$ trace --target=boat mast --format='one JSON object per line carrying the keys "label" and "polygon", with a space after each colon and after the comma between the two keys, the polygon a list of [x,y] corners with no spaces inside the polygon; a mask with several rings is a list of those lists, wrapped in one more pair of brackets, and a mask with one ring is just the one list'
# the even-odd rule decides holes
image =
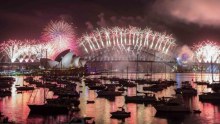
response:
{"label": "boat mast", "polygon": [[212,84],[214,80],[213,73],[213,67],[212,56],[211,57],[211,67],[212,79]]}
{"label": "boat mast", "polygon": [[127,81],[128,79],[128,65],[127,67]]}
{"label": "boat mast", "polygon": [[138,59],[139,55],[137,53],[137,57],[136,66],[136,81],[138,78]]}
{"label": "boat mast", "polygon": [[[218,65],[218,83],[220,83],[220,73],[219,62]],[[219,55],[218,58],[219,60]],[[217,63],[217,62],[216,61],[216,63]]]}
{"label": "boat mast", "polygon": [[165,68],[165,81],[166,79],[166,64],[164,62]]}
{"label": "boat mast", "polygon": [[153,61],[150,62],[151,66],[151,82],[153,77],[153,72],[152,65]]}
{"label": "boat mast", "polygon": [[219,73],[218,71],[219,75],[219,84],[220,82],[220,68],[218,63],[218,69]]}
{"label": "boat mast", "polygon": [[218,64],[219,73],[218,71],[219,75],[219,84],[220,82],[220,69]]}
{"label": "boat mast", "polygon": [[111,61],[111,77],[113,77],[113,66]]}
{"label": "boat mast", "polygon": [[[107,69],[105,69],[105,72],[107,72],[107,79],[109,76],[109,71],[108,66],[107,64]],[[105,64],[106,64],[106,63],[105,62]],[[105,65],[105,67],[106,67],[106,66]]]}
{"label": "boat mast", "polygon": [[[46,99],[45,86],[46,79],[43,78],[44,91],[44,105],[46,101],[45,99]],[[45,71],[47,71],[47,48],[46,51],[46,62]],[[44,82],[44,80],[45,80],[45,81]]]}
{"label": "boat mast", "polygon": [[22,71],[23,74],[22,79],[23,79],[22,86],[24,86],[24,72]]}
{"label": "boat mast", "polygon": [[201,82],[202,80],[203,67],[202,63],[200,63],[201,65],[201,70],[200,68],[201,74]]}

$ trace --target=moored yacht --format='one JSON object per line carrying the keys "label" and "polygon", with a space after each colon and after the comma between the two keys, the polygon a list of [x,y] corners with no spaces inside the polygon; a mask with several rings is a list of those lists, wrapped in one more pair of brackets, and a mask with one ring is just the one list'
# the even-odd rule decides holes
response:
{"label": "moored yacht", "polygon": [[44,103],[46,104],[38,105],[32,104],[34,105],[29,104],[28,106],[30,109],[30,113],[35,114],[67,114],[69,111],[69,107],[67,105],[57,104],[50,104]]}
{"label": "moored yacht", "polygon": [[155,95],[151,94],[144,94],[146,95],[132,96],[127,96],[126,94],[125,98],[125,102],[128,103],[152,103],[156,102],[156,98]]}
{"label": "moored yacht", "polygon": [[16,87],[17,91],[23,91],[34,90],[34,87],[32,86],[23,85],[25,86],[20,86]]}
{"label": "moored yacht", "polygon": [[158,113],[163,112],[168,113],[166,112],[170,112],[175,113],[175,112],[180,113],[189,113],[191,112],[189,107],[184,104],[183,100],[182,95],[178,95],[180,94],[176,95],[176,96],[177,97],[171,98],[168,100],[163,102],[159,102],[159,103],[154,105],[154,106]]}
{"label": "moored yacht", "polygon": [[124,108],[122,107],[118,107],[122,109],[123,110],[118,110],[114,112],[109,113],[112,115],[111,118],[116,118],[121,119],[119,118],[123,119],[121,118],[126,118],[130,117],[131,112],[126,112]]}
{"label": "moored yacht", "polygon": [[209,102],[218,102],[219,104],[220,100],[220,93],[218,92],[214,93],[204,93],[200,95],[199,94],[199,99],[200,101]]}

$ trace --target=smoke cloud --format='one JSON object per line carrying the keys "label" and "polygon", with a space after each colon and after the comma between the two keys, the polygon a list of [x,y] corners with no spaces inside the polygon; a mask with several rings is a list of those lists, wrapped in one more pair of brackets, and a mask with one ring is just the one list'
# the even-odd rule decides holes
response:
{"label": "smoke cloud", "polygon": [[106,20],[104,18],[104,13],[102,13],[98,15],[99,19],[101,19],[97,22],[97,26],[98,25],[101,27],[106,27],[107,25],[106,24]]}
{"label": "smoke cloud", "polygon": [[219,12],[220,14],[220,9],[219,4],[220,6],[220,1],[218,0],[157,0],[155,3],[153,8],[155,9],[157,13],[164,15],[170,16],[174,18],[182,21],[186,23],[194,23],[198,24],[202,26],[204,25],[213,26],[220,26],[220,19]]}
{"label": "smoke cloud", "polygon": [[94,27],[92,23],[88,21],[84,24],[86,24],[88,30],[91,31],[95,28]]}
{"label": "smoke cloud", "polygon": [[148,26],[147,22],[148,22],[146,17],[138,16],[116,16],[114,15],[109,17],[105,17],[105,14],[103,13],[101,13],[97,16],[98,18],[97,22],[94,23],[90,21],[87,21],[85,24],[87,28],[87,30],[88,28],[90,32],[91,31],[96,28],[105,27],[115,27],[113,26],[126,27],[131,26],[144,27]]}
{"label": "smoke cloud", "polygon": [[183,46],[178,49],[177,56],[177,58],[179,62],[184,63],[192,62],[193,60],[194,52],[191,50],[189,46],[185,45]]}

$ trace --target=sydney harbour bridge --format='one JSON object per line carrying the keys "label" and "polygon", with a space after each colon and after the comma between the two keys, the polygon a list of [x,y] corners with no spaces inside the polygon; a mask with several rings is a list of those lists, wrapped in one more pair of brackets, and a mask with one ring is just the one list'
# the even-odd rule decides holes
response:
{"label": "sydney harbour bridge", "polygon": [[[123,71],[129,66],[133,71],[137,70],[137,63],[138,65],[139,71],[146,72],[150,70],[159,70],[150,68],[154,62],[157,66],[159,68],[165,64],[169,66],[167,67],[171,67],[176,64],[175,59],[173,54],[176,48],[175,39],[165,34],[154,33],[149,29],[142,30],[133,27],[128,29],[115,28],[111,29],[105,29],[94,31],[92,35],[86,35],[80,39],[79,47],[82,52],[81,56],[86,60],[91,67],[94,66],[99,69],[102,70],[108,69],[109,67],[112,68],[112,64],[119,71]],[[158,71],[162,71],[161,69]]]}
{"label": "sydney harbour bridge", "polygon": [[[59,54],[54,61],[50,60],[49,65],[52,65],[51,68],[74,67],[78,67],[84,65],[86,60],[86,64],[90,71],[98,71],[102,72],[111,70],[112,71],[124,72],[127,68],[128,69],[133,72],[137,71],[142,72],[174,72],[178,71],[179,67],[189,68],[190,72],[199,70],[204,71],[208,69],[218,71],[218,65],[214,62],[211,67],[209,62],[205,62],[190,58],[191,54],[195,53],[186,53],[178,54],[180,50],[175,38],[170,35],[153,31],[147,28],[146,29],[142,29],[134,27],[124,28],[114,27],[112,28],[104,28],[95,30],[89,34],[83,35],[77,42],[77,49],[78,53],[75,55],[67,50]],[[19,61],[4,62],[0,61],[2,66],[14,65],[21,66],[23,65],[28,66],[33,66],[37,67],[41,64],[40,61],[43,58],[36,58],[40,56],[40,57],[47,58],[43,52],[33,51],[32,45],[26,45],[29,47],[20,48],[27,49],[26,54],[18,55],[23,52],[17,52],[13,49],[14,47],[10,45],[8,55],[10,55],[12,60],[17,60]],[[47,47],[51,49],[50,54],[57,50],[57,47],[53,48],[50,48],[50,43]],[[23,56],[17,59],[12,55],[16,53],[16,56]],[[34,45],[39,48],[45,45]],[[5,55],[1,55],[1,59],[4,58]],[[31,48],[32,51],[27,51]],[[15,52],[10,53],[10,50]],[[34,55],[29,53],[33,52]],[[39,51],[45,51],[44,49]],[[39,55],[35,55],[36,52]],[[203,56],[198,58],[204,58]],[[25,60],[25,62],[19,60]],[[188,67],[184,67],[185,64]],[[32,58],[35,56],[35,59]]]}

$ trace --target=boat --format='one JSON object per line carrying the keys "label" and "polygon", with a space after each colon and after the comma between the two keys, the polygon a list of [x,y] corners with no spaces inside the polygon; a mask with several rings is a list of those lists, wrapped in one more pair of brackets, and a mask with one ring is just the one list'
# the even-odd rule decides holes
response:
{"label": "boat", "polygon": [[109,80],[109,78],[105,76],[100,76],[99,79],[104,80]]}
{"label": "boat", "polygon": [[44,103],[46,104],[38,105],[30,105],[29,103],[28,107],[30,108],[30,113],[33,114],[68,114],[69,110],[69,107],[65,105],[57,104],[50,104]]}
{"label": "boat", "polygon": [[61,97],[78,97],[76,98],[80,97],[80,94],[76,91],[72,92],[74,91],[60,91],[62,92],[53,93]]}
{"label": "boat", "polygon": [[152,76],[152,74],[148,73],[143,76],[148,76],[146,77],[151,76]]}
{"label": "boat", "polygon": [[155,104],[153,105],[157,111],[157,113],[167,113],[171,112],[172,113],[189,113],[191,112],[189,107],[184,104],[182,96],[183,95],[177,94],[176,97],[170,98],[169,100],[161,102],[158,102],[158,104]]}
{"label": "boat", "polygon": [[72,118],[70,122],[67,124],[86,124],[86,120],[83,118]]}
{"label": "boat", "polygon": [[152,94],[144,94],[146,95],[132,96],[127,96],[126,94],[125,98],[125,102],[128,103],[138,103],[142,104],[143,103],[152,103],[156,102],[156,97]]}
{"label": "boat", "polygon": [[21,91],[17,91],[17,94],[21,94],[23,92]]}
{"label": "boat", "polygon": [[0,77],[0,81],[3,82],[14,82],[15,80],[15,78],[13,77]]}
{"label": "boat", "polygon": [[24,85],[24,78],[23,80],[23,85],[22,86],[18,86],[16,87],[17,91],[23,91],[34,90],[34,87],[32,86]]}
{"label": "boat", "polygon": [[213,83],[208,85],[208,87],[212,88],[213,91],[218,92],[220,89],[220,83],[219,82],[217,83]]}
{"label": "boat", "polygon": [[148,83],[150,81],[142,79],[138,79],[134,81],[136,82],[136,83],[140,85],[143,85]]}
{"label": "boat", "polygon": [[188,86],[185,86],[181,88],[178,88],[174,91],[176,91],[176,94],[180,94],[190,96],[188,95],[192,96],[197,95],[197,90],[193,88]]}
{"label": "boat", "polygon": [[93,120],[91,124],[95,124],[95,120],[94,122],[93,117],[73,117],[68,124],[89,124],[88,120]]}
{"label": "boat", "polygon": [[25,86],[20,86],[16,87],[17,91],[23,91],[34,90],[34,87],[32,86],[23,85]]}
{"label": "boat", "polygon": [[0,113],[0,123],[3,124],[15,124],[15,122],[11,121],[10,122],[8,117],[1,114],[1,111]]}
{"label": "boat", "polygon": [[[45,89],[44,87],[44,103],[42,104],[28,104],[28,106],[30,110],[30,114],[35,114],[46,115],[61,114],[68,114],[69,111],[72,107],[73,106],[68,104],[70,103],[65,103],[65,98],[64,101],[62,101],[63,99],[58,98],[54,101],[53,99],[47,99],[46,101]],[[45,78],[43,78],[43,83],[45,80]],[[58,101],[61,100],[62,102]]]}
{"label": "boat", "polygon": [[[109,113],[112,115],[111,118],[118,118],[118,119],[122,118],[126,118],[130,117],[131,112],[126,112],[124,109],[123,107],[122,110],[118,110],[114,112]],[[120,107],[119,106],[119,108],[120,108]]]}
{"label": "boat", "polygon": [[156,92],[164,90],[162,89],[164,88],[160,85],[154,85],[147,87],[143,87],[143,90],[145,91],[149,91]]}
{"label": "boat", "polygon": [[95,101],[87,100],[87,104],[91,104],[95,103]]}
{"label": "boat", "polygon": [[209,85],[209,83],[204,81],[197,81],[193,82],[196,83],[198,85]]}
{"label": "boat", "polygon": [[34,79],[34,77],[30,76],[31,77],[27,77],[23,80],[27,82],[32,82]]}
{"label": "boat", "polygon": [[220,93],[218,92],[212,93],[208,92],[210,93],[204,93],[200,95],[199,96],[199,100],[203,102],[219,103],[220,103]]}
{"label": "boat", "polygon": [[199,110],[193,110],[193,113],[198,114],[202,113],[201,112],[201,110],[197,109]]}
{"label": "boat", "polygon": [[77,107],[80,103],[81,102],[77,99],[79,98],[69,97],[57,97],[59,98],[46,99],[47,103],[50,104],[59,104],[66,103],[64,104],[71,106],[69,105],[73,105]]}
{"label": "boat", "polygon": [[74,106],[69,110],[72,112],[79,112],[80,110],[80,108],[78,107],[74,107]]}
{"label": "boat", "polygon": [[118,110],[114,112],[111,112],[111,113],[112,116],[110,117],[115,118],[125,118],[130,117],[130,112],[127,112]]}
{"label": "boat", "polygon": [[127,90],[123,87],[121,87],[117,89],[119,90],[117,91],[125,91]]}
{"label": "boat", "polygon": [[102,90],[104,91],[98,91],[97,93],[99,98],[100,97],[110,97],[117,96],[121,96],[123,92],[113,91],[106,91]]}
{"label": "boat", "polygon": [[92,90],[102,90],[106,88],[106,86],[102,85],[88,85],[89,89]]}
{"label": "boat", "polygon": [[10,95],[12,94],[10,90],[7,90],[3,89],[5,90],[0,89],[0,97],[12,96]]}
{"label": "boat", "polygon": [[126,79],[120,79],[119,82],[120,85],[124,87],[136,87],[137,85],[137,84],[133,82],[135,81],[132,82]]}
{"label": "boat", "polygon": [[0,89],[9,88],[11,88],[13,83],[14,82],[5,81],[1,81],[0,85]]}

